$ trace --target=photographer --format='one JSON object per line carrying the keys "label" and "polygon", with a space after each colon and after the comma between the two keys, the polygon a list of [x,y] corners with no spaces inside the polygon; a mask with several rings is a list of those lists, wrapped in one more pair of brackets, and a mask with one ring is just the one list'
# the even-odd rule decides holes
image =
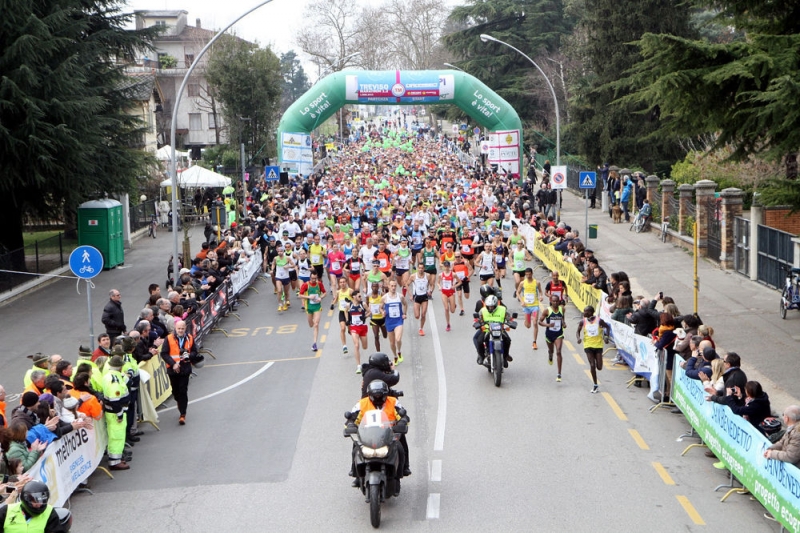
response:
{"label": "photographer", "polygon": [[180,417],[179,424],[185,426],[186,412],[188,401],[188,387],[193,365],[202,363],[203,357],[198,354],[192,335],[186,334],[186,323],[176,319],[174,332],[168,335],[162,347],[160,354],[167,367],[173,395],[176,401]]}

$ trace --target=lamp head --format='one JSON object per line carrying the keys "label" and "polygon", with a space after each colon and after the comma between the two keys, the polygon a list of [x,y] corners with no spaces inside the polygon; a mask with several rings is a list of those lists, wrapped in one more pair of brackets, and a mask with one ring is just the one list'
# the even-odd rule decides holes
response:
{"label": "lamp head", "polygon": [[487,34],[481,34],[480,37],[481,41],[485,43],[491,41],[496,41],[496,39],[491,36]]}

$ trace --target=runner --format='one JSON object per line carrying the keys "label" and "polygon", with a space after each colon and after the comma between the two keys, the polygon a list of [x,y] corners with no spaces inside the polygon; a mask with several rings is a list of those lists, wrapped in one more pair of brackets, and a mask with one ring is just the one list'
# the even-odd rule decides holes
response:
{"label": "runner", "polygon": [[518,240],[513,249],[512,256],[512,267],[515,283],[515,291],[517,290],[521,281],[525,275],[526,270],[525,263],[526,260],[530,260],[530,254],[525,248],[524,240]]}
{"label": "runner", "polygon": [[[533,323],[533,349],[537,351],[538,330],[539,324],[538,317],[541,295],[541,289],[539,283],[533,277],[533,272],[531,268],[527,268],[524,272],[524,278],[517,288],[516,295],[518,299],[522,304],[525,317],[525,327],[529,329]],[[552,352],[550,355],[550,361],[552,364]]]}
{"label": "runner", "polygon": [[505,278],[506,272],[506,262],[508,254],[508,249],[503,243],[501,235],[497,234],[493,240],[493,248],[495,256],[495,279],[499,288],[502,288],[501,280]]}
{"label": "runner", "polygon": [[367,286],[372,287],[372,285],[377,284],[381,287],[382,291],[386,287],[386,283],[388,279],[383,272],[381,272],[379,268],[380,264],[378,259],[373,259],[372,262],[372,269],[368,272],[366,276],[367,280]]}
{"label": "runner", "polygon": [[545,286],[545,294],[549,301],[552,295],[558,297],[562,306],[565,306],[568,300],[568,291],[565,282],[559,280],[559,275],[558,271],[553,271],[551,274],[551,279]]}
{"label": "runner", "polygon": [[299,298],[306,300],[306,312],[309,326],[313,331],[313,338],[312,351],[316,352],[318,348],[317,344],[319,336],[319,327],[321,312],[321,301],[326,297],[326,290],[315,272],[311,272],[309,283],[303,283],[300,290]]}
{"label": "runner", "polygon": [[456,309],[455,287],[458,283],[458,279],[453,273],[451,269],[451,263],[445,260],[442,264],[443,270],[437,277],[437,284],[441,291],[442,300],[446,319],[446,332],[451,331],[450,318],[451,313],[455,313]]}
{"label": "runner", "polygon": [[412,296],[414,304],[414,316],[419,322],[419,336],[425,336],[424,329],[428,306],[428,301],[431,296],[431,291],[427,276],[422,268],[420,263],[412,279]]}
{"label": "runner", "polygon": [[385,340],[387,337],[387,331],[385,323],[385,316],[383,308],[381,288],[382,284],[377,282],[371,284],[371,292],[368,297],[368,306],[370,317],[370,324],[374,334],[376,352],[381,352],[380,341],[381,333]]}
{"label": "runner", "polygon": [[362,264],[358,253],[359,249],[359,245],[356,245],[351,256],[347,261],[345,268],[347,275],[348,286],[353,290],[360,291],[362,276],[361,277]]}
{"label": "runner", "polygon": [[324,273],[324,258],[326,254],[326,249],[321,243],[321,239],[320,234],[316,234],[313,239],[313,243],[309,247],[309,253],[311,266],[313,267],[316,272],[318,279],[323,279]]}
{"label": "runner", "polygon": [[[311,266],[306,251],[301,248],[298,253],[297,266],[297,274],[301,285],[310,282]],[[301,308],[305,310],[306,301],[301,299]],[[297,294],[299,295],[299,289]]]}
{"label": "runner", "polygon": [[546,328],[545,334],[548,351],[548,361],[551,366],[553,363],[553,350],[556,349],[558,374],[556,381],[561,383],[562,377],[562,355],[561,351],[564,337],[564,330],[566,329],[564,309],[561,305],[561,301],[555,296],[551,296],[550,301],[550,307],[543,312],[539,321],[539,325]]}
{"label": "runner", "polygon": [[277,249],[278,253],[273,263],[273,279],[275,280],[278,291],[279,304],[278,309],[279,312],[288,310],[291,304],[290,299],[291,290],[290,292],[291,280],[289,270],[290,267],[294,267],[294,262],[291,257],[286,256],[282,246],[279,245]]}
{"label": "runner", "polygon": [[412,253],[408,246],[408,240],[404,237],[400,238],[399,246],[395,254],[393,254],[394,262],[394,270],[398,283],[402,288],[403,294],[406,294],[407,288],[410,277],[409,269],[410,271]]}
{"label": "runner", "polygon": [[593,382],[593,386],[590,393],[598,393],[597,371],[602,371],[603,361],[602,356],[604,344],[603,335],[603,329],[607,335],[611,327],[599,317],[594,316],[595,311],[592,306],[586,306],[583,311],[583,318],[578,326],[576,334],[578,344],[582,343],[581,332],[584,332],[583,338],[584,350],[590,365],[590,370]]}
{"label": "runner", "polygon": [[465,259],[464,261],[463,252],[457,252],[455,255],[455,262],[453,266],[453,270],[459,282],[456,286],[456,291],[459,309],[459,316],[464,316],[465,312],[464,307],[464,299],[469,299],[470,293],[470,279],[472,272],[470,265]]}
{"label": "runner", "polygon": [[351,304],[346,313],[348,319],[349,329],[354,345],[354,356],[357,364],[356,373],[361,374],[361,349],[367,350],[368,346],[368,328],[366,320],[369,313],[362,303],[362,295],[356,290],[348,289],[350,293]]}
{"label": "runner", "polygon": [[491,249],[486,249],[477,256],[476,260],[479,270],[479,278],[481,282],[481,285],[487,284],[491,287],[494,287],[495,272],[495,258]]}
{"label": "runner", "polygon": [[342,353],[347,355],[348,351],[346,343],[346,334],[348,322],[347,312],[351,305],[350,290],[345,279],[341,276],[338,280],[338,289],[330,307],[333,308],[338,302],[339,312],[338,316],[340,328],[340,338],[342,345]]}
{"label": "runner", "polygon": [[339,281],[344,281],[347,286],[347,281],[344,277],[344,269],[346,258],[344,254],[340,249],[340,244],[333,242],[330,247],[327,256],[328,266],[328,270],[331,287],[340,285]]}
{"label": "runner", "polygon": [[422,264],[430,286],[434,285],[437,272],[436,266],[438,261],[439,255],[434,246],[435,241],[431,238],[427,238],[425,247],[422,251]]}
{"label": "runner", "polygon": [[406,317],[407,307],[407,301],[402,295],[397,293],[397,282],[391,279],[388,284],[388,292],[382,296],[382,302],[386,319],[386,330],[388,334],[391,349],[394,355],[394,361],[395,365],[403,362],[402,351],[402,342],[403,324]]}

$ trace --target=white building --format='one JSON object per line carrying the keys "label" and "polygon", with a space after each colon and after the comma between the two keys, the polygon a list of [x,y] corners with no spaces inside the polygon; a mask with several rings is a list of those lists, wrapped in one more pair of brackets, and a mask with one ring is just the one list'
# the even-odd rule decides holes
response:
{"label": "white building", "polygon": [[[140,10],[134,12],[137,29],[160,25],[166,29],[153,43],[158,57],[149,57],[145,54],[136,60],[139,67],[130,67],[128,71],[142,70],[154,73],[159,84],[163,98],[162,109],[158,121],[159,145],[170,144],[169,132],[176,95],[188,69],[200,51],[217,32],[202,28],[200,19],[192,26],[187,24],[187,10]],[[197,148],[195,152],[199,157],[199,148],[227,142],[221,122],[220,105],[210,97],[204,72],[208,53],[195,69],[183,94],[177,113],[176,143],[179,150]]]}

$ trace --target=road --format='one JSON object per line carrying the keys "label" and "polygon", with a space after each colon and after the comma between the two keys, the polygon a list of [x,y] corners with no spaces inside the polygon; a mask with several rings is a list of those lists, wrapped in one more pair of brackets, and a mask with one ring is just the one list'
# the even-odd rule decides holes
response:
{"label": "road", "polygon": [[[690,428],[684,418],[661,409],[651,415],[645,389],[625,388],[630,372],[609,366],[600,374],[602,394],[590,394],[588,367],[573,339],[578,311],[569,306],[562,383],[555,383],[555,366],[548,366],[542,332],[539,351],[530,349],[531,332],[522,328],[512,333],[514,361],[504,376],[502,388],[495,388],[487,372],[475,364],[470,313],[452,320],[452,332],[445,332],[445,318],[437,295],[424,338],[417,336],[413,318],[406,332],[400,386],[412,420],[409,436],[412,476],[403,481],[402,495],[384,505],[382,529],[394,531],[621,531],[652,527],[664,531],[695,531],[733,527],[747,531],[778,531],[778,526],[763,519],[761,507],[747,496],[734,495],[723,505],[713,487],[726,482],[726,472],[715,470],[699,448],[679,455],[694,439],[676,440]],[[135,446],[131,471],[115,473],[113,480],[98,472],[89,479],[95,495],[75,494],[71,500],[76,532],[159,531],[169,532],[260,531],[371,531],[365,499],[349,485],[350,442],[342,437],[343,413],[357,401],[361,378],[353,373],[353,356],[342,356],[335,314],[323,312],[324,339],[317,354],[310,351],[310,332],[299,308],[278,314],[270,285],[258,282],[236,317],[227,317],[222,324],[228,334],[213,332],[205,344],[215,355],[191,382],[188,424],[180,428],[171,399],[160,411],[159,432],[147,426],[142,441]],[[8,355],[0,365],[2,376],[21,376],[29,361],[20,355],[29,350],[66,353],[86,335],[85,299],[76,295],[73,282],[62,281],[0,309],[1,339]],[[147,284],[162,278],[168,239],[140,242],[125,261],[128,268],[105,272],[97,280],[96,321],[109,287],[134,287],[122,293],[129,324],[138,301],[144,302]],[[17,392],[12,379],[3,379],[9,392]]]}

